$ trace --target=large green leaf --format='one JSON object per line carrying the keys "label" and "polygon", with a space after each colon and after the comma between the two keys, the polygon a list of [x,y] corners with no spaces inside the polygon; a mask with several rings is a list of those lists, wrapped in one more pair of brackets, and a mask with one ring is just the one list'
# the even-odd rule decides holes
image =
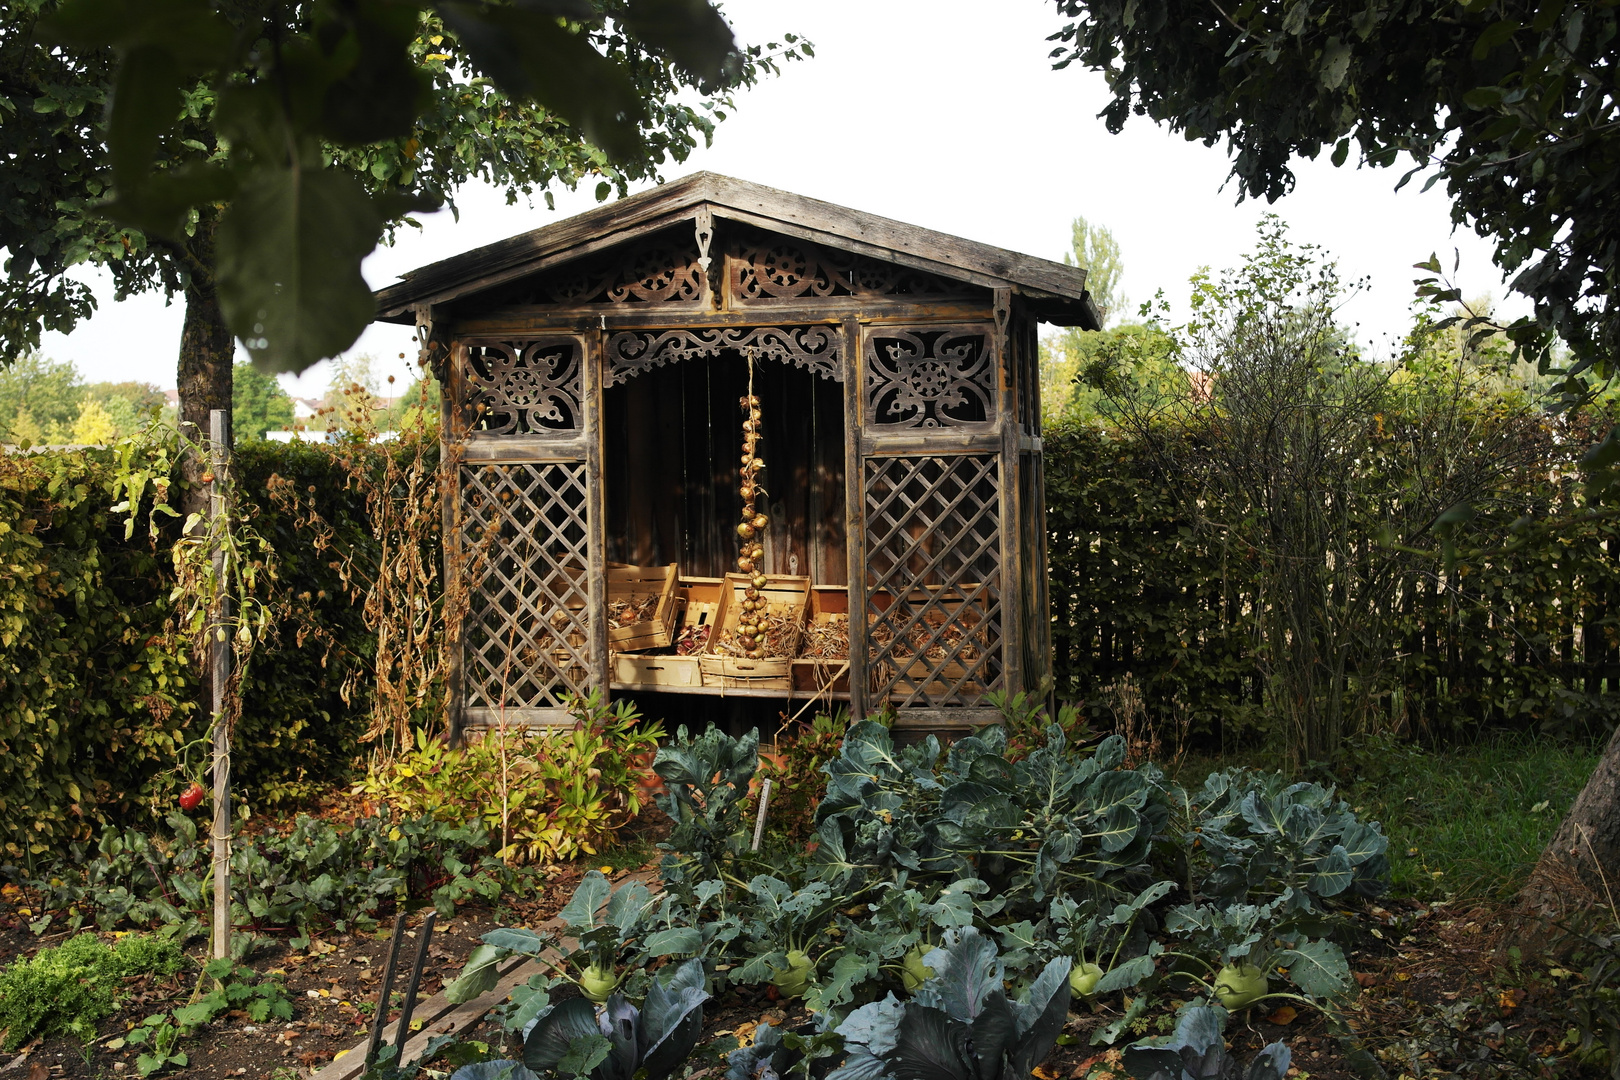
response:
{"label": "large green leaf", "polygon": [[605,876],[596,870],[591,870],[584,875],[568,902],[558,916],[568,928],[577,935],[589,932],[598,926],[597,913],[608,898],[612,890]]}
{"label": "large green leaf", "polygon": [[227,323],[262,369],[275,372],[300,371],[349,347],[375,314],[372,294],[360,272],[360,260],[374,248],[385,218],[356,178],[331,168],[258,169],[244,180],[220,222],[216,240],[216,284]]}
{"label": "large green leaf", "polygon": [[461,973],[444,991],[447,1000],[455,1004],[465,1003],[494,988],[499,979],[499,962],[511,955],[507,950],[488,944],[481,944],[473,950]]}
{"label": "large green leaf", "polygon": [[533,1071],[543,1073],[552,1070],[569,1054],[575,1040],[592,1035],[602,1036],[594,1005],[582,998],[572,998],[560,1003],[541,1016],[525,1038],[523,1054],[524,1063]]}
{"label": "large green leaf", "polygon": [[1326,940],[1311,940],[1293,949],[1280,951],[1273,958],[1273,964],[1288,969],[1288,977],[1306,993],[1318,999],[1328,999],[1346,993],[1351,986],[1349,966],[1339,946]]}

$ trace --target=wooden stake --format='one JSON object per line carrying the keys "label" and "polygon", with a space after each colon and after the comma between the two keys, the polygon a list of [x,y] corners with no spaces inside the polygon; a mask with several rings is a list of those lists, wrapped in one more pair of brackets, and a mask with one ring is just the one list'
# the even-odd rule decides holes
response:
{"label": "wooden stake", "polygon": [[[212,829],[214,896],[212,950],[215,959],[230,955],[231,916],[230,911],[230,736],[226,713],[226,693],[231,672],[230,597],[225,585],[226,553],[222,544],[212,552],[215,585],[217,593],[208,628],[212,686],[214,809]],[[228,514],[228,471],[230,460],[228,441],[229,413],[225,410],[210,411],[210,462],[213,479],[210,485],[209,515],[212,522]]]}

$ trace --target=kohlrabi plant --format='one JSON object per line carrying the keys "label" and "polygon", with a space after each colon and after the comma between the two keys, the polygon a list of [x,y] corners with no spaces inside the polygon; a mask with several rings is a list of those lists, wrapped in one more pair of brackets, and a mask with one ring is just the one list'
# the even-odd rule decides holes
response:
{"label": "kohlrabi plant", "polygon": [[1070,1000],[1068,957],[1052,959],[1017,1000],[1008,998],[1004,989],[1005,973],[994,943],[972,927],[947,933],[945,944],[922,958],[935,972],[906,1003],[891,995],[852,1011],[836,1029],[846,1042],[847,1061],[826,1080],[876,1080],[883,1077],[928,1077],[937,1080],[1027,1080],[1051,1051],[1064,1025]]}
{"label": "kohlrabi plant", "polygon": [[1137,1080],[1284,1080],[1290,1066],[1291,1052],[1283,1042],[1270,1043],[1256,1055],[1245,1070],[1226,1050],[1223,1034],[1228,1012],[1219,1007],[1193,1005],[1184,1008],[1178,1016],[1175,1031],[1167,1037],[1144,1040],[1126,1048],[1123,1060],[1126,1070]]}
{"label": "kohlrabi plant", "polygon": [[639,974],[649,960],[695,953],[701,948],[701,933],[693,928],[660,928],[653,922],[660,907],[646,886],[635,880],[615,889],[599,871],[588,871],[559,915],[573,948],[565,948],[563,936],[520,928],[500,928],[485,934],[455,981],[445,991],[450,1000],[464,1003],[496,985],[500,962],[515,954],[528,956],[551,968],[555,975],[575,983],[588,1000],[601,1004],[628,978]]}
{"label": "kohlrabi plant", "polygon": [[1280,773],[1265,773],[1239,768],[1210,774],[1200,792],[1186,794],[1180,815],[1190,880],[1199,898],[1235,903],[1269,903],[1289,891],[1291,910],[1321,910],[1327,901],[1354,896],[1368,897],[1380,894],[1389,884],[1388,841],[1376,822],[1362,822],[1346,803],[1335,798],[1333,790],[1314,783],[1291,783]]}
{"label": "kohlrabi plant", "polygon": [[610,994],[601,1005],[582,998],[574,998],[543,1008],[524,1031],[522,1061],[484,1062],[457,1070],[451,1080],[517,1080],[549,1074],[599,1080],[663,1080],[680,1068],[697,1044],[703,1024],[702,1004],[708,999],[702,962],[691,960],[665,969],[649,983],[645,1000],[639,1010],[620,994]]}
{"label": "kohlrabi plant", "polygon": [[664,781],[665,793],[657,797],[658,807],[676,823],[668,841],[658,845],[667,851],[660,870],[666,889],[687,893],[699,882],[722,879],[749,855],[747,792],[758,765],[758,732],[750,731],[740,738],[733,738],[711,725],[694,739],[682,725],[675,738],[658,752],[652,768]]}
{"label": "kohlrabi plant", "polygon": [[748,892],[752,899],[745,925],[746,946],[752,954],[735,975],[738,983],[770,982],[785,999],[803,998],[812,987],[818,964],[827,953],[840,949],[823,934],[835,909],[844,902],[825,881],[814,881],[797,890],[779,878],[759,874],[749,883]]}
{"label": "kohlrabi plant", "polygon": [[1051,900],[1047,917],[1029,937],[1072,958],[1075,963],[1070,975],[1070,989],[1077,998],[1087,999],[1133,987],[1153,972],[1155,952],[1150,951],[1152,944],[1140,924],[1148,908],[1171,892],[1175,884],[1165,880],[1151,885],[1126,903],[1115,904],[1111,910],[1100,910],[1095,902],[1078,903],[1064,895]]}
{"label": "kohlrabi plant", "polygon": [[[1170,910],[1165,919],[1164,931],[1175,941],[1175,949],[1163,952],[1165,957],[1187,961],[1203,970],[1196,972],[1182,967],[1177,972],[1230,1012],[1244,1010],[1265,999],[1289,999],[1316,1006],[1347,993],[1351,986],[1348,964],[1339,946],[1325,939],[1307,939],[1288,915],[1294,910],[1289,889],[1268,905],[1182,905]],[[1271,989],[1272,978],[1286,978],[1308,997]]]}

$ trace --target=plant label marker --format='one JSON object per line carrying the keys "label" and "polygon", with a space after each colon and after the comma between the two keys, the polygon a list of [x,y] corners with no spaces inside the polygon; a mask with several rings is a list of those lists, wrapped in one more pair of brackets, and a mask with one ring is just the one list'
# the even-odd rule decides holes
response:
{"label": "plant label marker", "polygon": [[770,800],[772,783],[771,778],[766,778],[762,782],[755,829],[752,837],[751,850],[758,851],[760,846]]}

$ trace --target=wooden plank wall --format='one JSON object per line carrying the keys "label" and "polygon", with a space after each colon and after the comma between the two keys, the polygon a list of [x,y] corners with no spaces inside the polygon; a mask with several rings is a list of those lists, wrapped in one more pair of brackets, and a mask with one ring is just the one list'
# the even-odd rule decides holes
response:
{"label": "wooden plank wall", "polygon": [[[734,570],[741,502],[736,489],[741,437],[738,401],[747,391],[747,367],[740,354],[729,352],[711,360],[692,360],[648,371],[604,391],[605,427],[606,546],[608,559],[645,566],[679,562],[682,575],[715,577]],[[780,362],[765,360],[755,364],[755,389],[764,414],[763,457],[771,523],[765,540],[767,573],[789,574],[794,566],[818,584],[846,584],[844,386]]]}

